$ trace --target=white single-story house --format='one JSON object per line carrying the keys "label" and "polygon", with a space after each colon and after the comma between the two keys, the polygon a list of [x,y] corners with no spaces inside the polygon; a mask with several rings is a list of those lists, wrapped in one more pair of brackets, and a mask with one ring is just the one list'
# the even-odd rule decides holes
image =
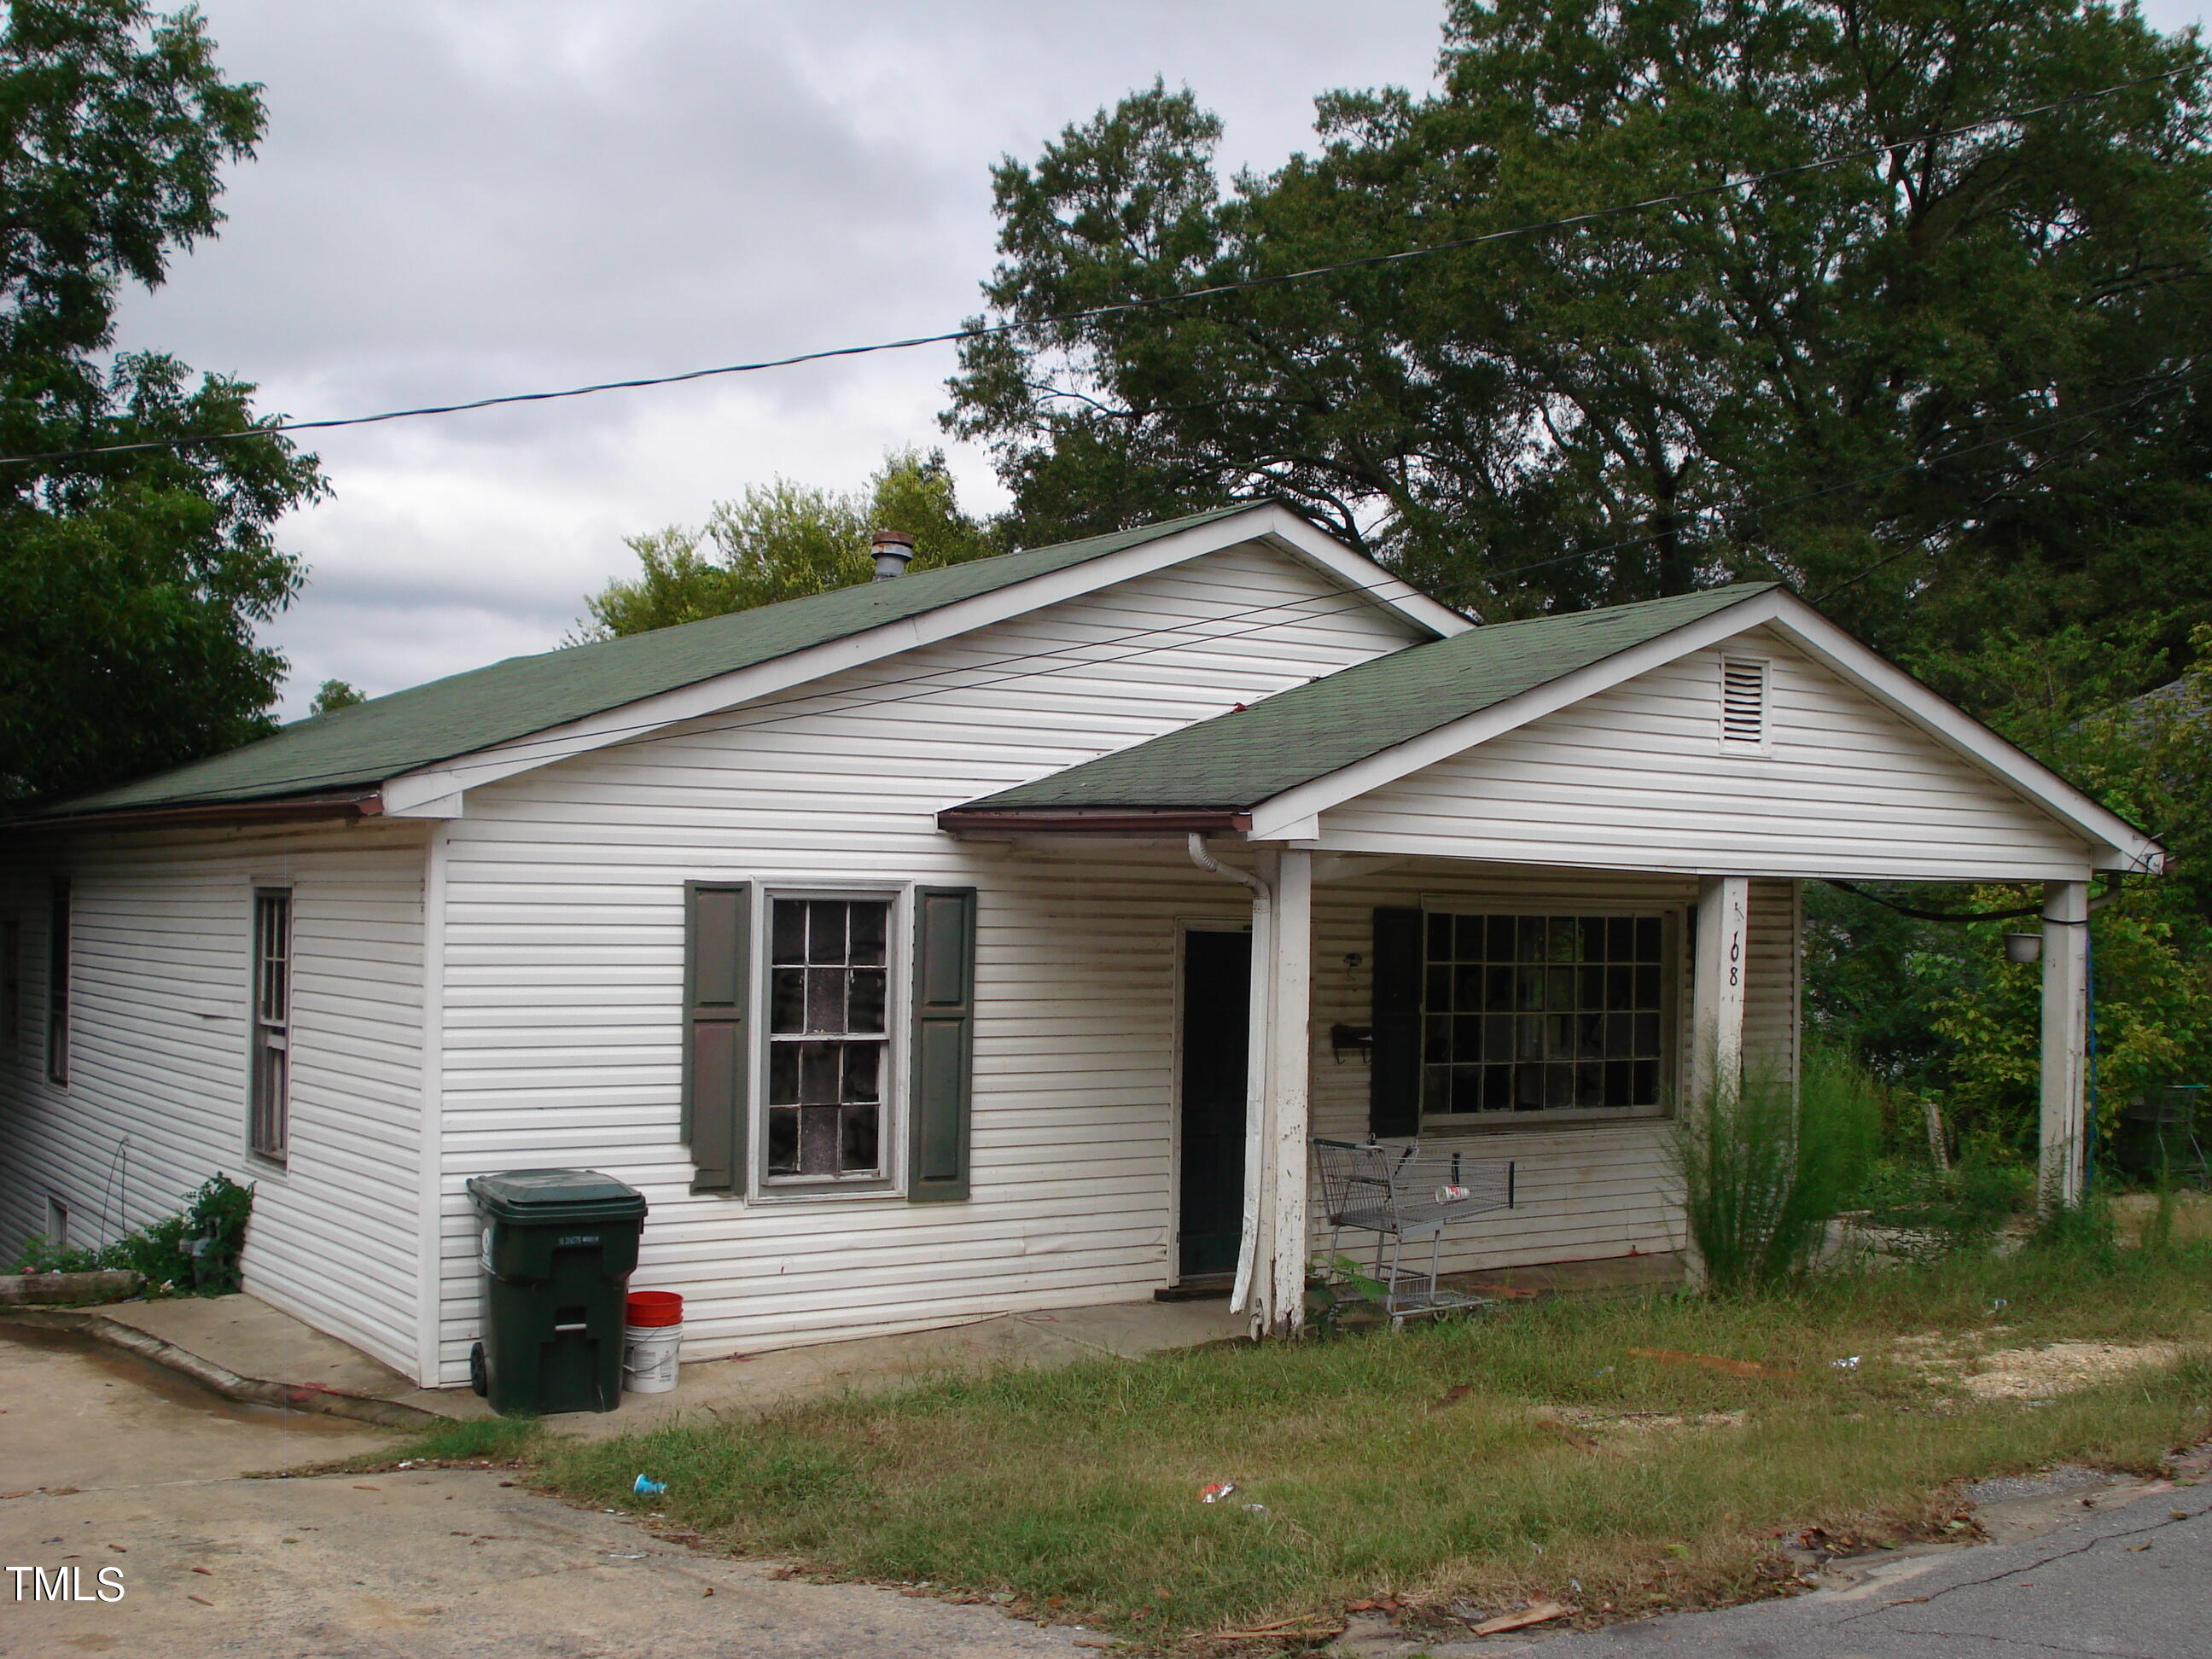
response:
{"label": "white single-story house", "polygon": [[244,1273],[250,1291],[431,1385],[460,1384],[478,1328],[477,1234],[464,1182],[502,1169],[586,1165],[632,1183],[650,1200],[637,1283],[687,1297],[688,1357],[1127,1298],[1227,1273],[1261,1328],[1292,1325],[1318,1219],[1310,1202],[1309,1138],[1418,1134],[1516,1162],[1516,1203],[1449,1237],[1450,1268],[1596,1259],[1680,1248],[1665,1152],[1668,1106],[1710,1069],[1792,1066],[1799,1035],[1799,883],[1818,878],[2045,883],[2045,1140],[2051,1179],[2080,1181],[2087,890],[2097,872],[2158,870],[2154,842],[1771,585],[1741,585],[1554,618],[1480,627],[1270,503],[858,586],[680,628],[513,659],[292,726],[249,746],[19,818],[8,827],[0,1033],[0,1245],[58,1228],[84,1243],[166,1212],[218,1169],[258,1185]]}

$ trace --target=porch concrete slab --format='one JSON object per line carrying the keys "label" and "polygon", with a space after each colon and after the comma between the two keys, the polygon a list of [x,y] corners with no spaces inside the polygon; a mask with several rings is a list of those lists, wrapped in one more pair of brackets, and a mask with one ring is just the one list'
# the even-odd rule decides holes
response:
{"label": "porch concrete slab", "polygon": [[1222,1303],[1160,1304],[1148,1302],[1106,1304],[991,1317],[951,1328],[763,1352],[681,1366],[677,1390],[665,1395],[627,1394],[616,1413],[568,1414],[548,1419],[557,1431],[592,1440],[652,1428],[690,1411],[739,1415],[827,1394],[883,1391],[948,1374],[971,1374],[1008,1367],[1043,1368],[1110,1354],[1123,1358],[1245,1336],[1247,1322]]}
{"label": "porch concrete slab", "polygon": [[1686,1258],[1678,1251],[1486,1270],[1443,1276],[1445,1284],[1480,1296],[1486,1288],[1548,1297],[1594,1298],[1654,1293],[1675,1289],[1686,1283]]}

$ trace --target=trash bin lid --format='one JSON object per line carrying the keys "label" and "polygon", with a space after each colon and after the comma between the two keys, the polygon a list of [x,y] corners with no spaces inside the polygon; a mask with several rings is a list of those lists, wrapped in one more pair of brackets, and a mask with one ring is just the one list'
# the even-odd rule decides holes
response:
{"label": "trash bin lid", "polygon": [[526,1223],[591,1222],[642,1218],[647,1209],[642,1195],[625,1183],[598,1171],[577,1169],[510,1170],[471,1178],[465,1185],[480,1212],[496,1219]]}

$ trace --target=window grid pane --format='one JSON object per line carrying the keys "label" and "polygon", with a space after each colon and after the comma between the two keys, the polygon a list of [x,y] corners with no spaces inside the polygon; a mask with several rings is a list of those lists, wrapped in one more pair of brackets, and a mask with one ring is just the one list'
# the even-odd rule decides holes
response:
{"label": "window grid pane", "polygon": [[265,890],[255,893],[252,930],[254,1016],[251,1060],[250,1143],[252,1152],[277,1160],[286,1157],[289,1145],[289,1033],[291,981],[289,893]]}
{"label": "window grid pane", "polygon": [[881,1089],[888,1025],[887,945],[890,900],[775,899],[771,916],[767,1173],[772,1176],[830,1178],[881,1175]]}
{"label": "window grid pane", "polygon": [[1658,1105],[1663,1032],[1663,926],[1659,916],[1431,915],[1428,921],[1424,1025],[1424,1106],[1426,1112],[1474,1115],[1557,1110],[1626,1109]]}

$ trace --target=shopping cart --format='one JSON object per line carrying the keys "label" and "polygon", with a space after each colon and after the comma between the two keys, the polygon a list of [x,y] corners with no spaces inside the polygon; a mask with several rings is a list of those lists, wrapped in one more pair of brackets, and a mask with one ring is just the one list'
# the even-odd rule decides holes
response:
{"label": "shopping cart", "polygon": [[[1475,1158],[1459,1150],[1439,1150],[1414,1142],[1354,1142],[1316,1139],[1313,1143],[1331,1232],[1329,1256],[1334,1260],[1342,1234],[1348,1230],[1375,1233],[1373,1279],[1381,1289],[1375,1300],[1396,1331],[1410,1316],[1487,1305],[1486,1299],[1438,1287],[1441,1231],[1449,1224],[1490,1212],[1513,1207],[1516,1170],[1511,1160]],[[1425,1239],[1432,1245],[1427,1273],[1403,1271],[1401,1261],[1403,1246]]]}

